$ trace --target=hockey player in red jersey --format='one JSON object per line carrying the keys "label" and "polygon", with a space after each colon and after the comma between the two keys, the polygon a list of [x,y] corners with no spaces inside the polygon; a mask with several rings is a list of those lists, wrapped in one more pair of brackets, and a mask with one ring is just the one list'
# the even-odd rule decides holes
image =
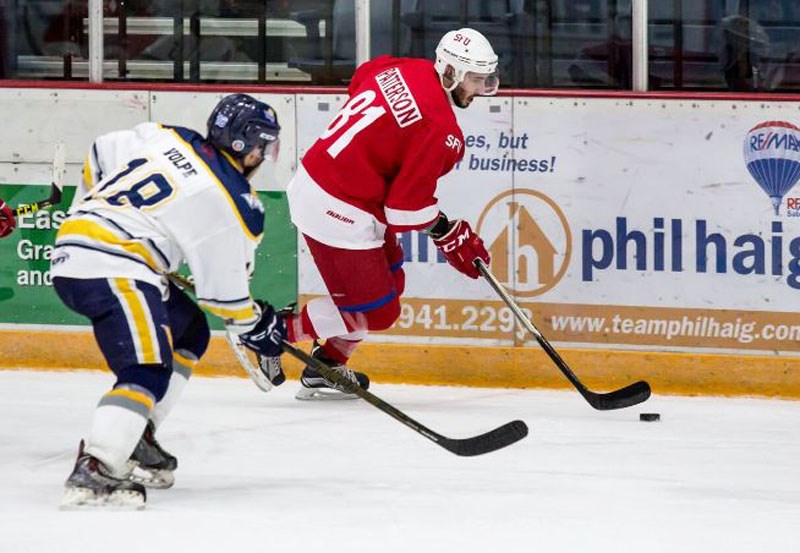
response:
{"label": "hockey player in red jersey", "polygon": [[[346,368],[349,357],[368,332],[388,329],[398,317],[404,285],[403,254],[395,233],[417,229],[428,234],[452,266],[473,279],[479,276],[474,260],[490,261],[483,243],[466,221],[449,219],[442,211],[435,195],[438,179],[447,174],[464,155],[464,139],[451,105],[466,109],[476,95],[494,95],[498,89],[497,57],[487,39],[475,30],[466,28],[448,32],[436,47],[436,61],[381,56],[358,67],[349,88],[349,99],[304,157],[287,191],[292,220],[302,233],[330,295],[312,300],[286,322],[290,341],[315,340],[312,353],[366,389],[369,385],[368,376]],[[310,399],[343,393],[308,365],[303,371],[298,399]]]}

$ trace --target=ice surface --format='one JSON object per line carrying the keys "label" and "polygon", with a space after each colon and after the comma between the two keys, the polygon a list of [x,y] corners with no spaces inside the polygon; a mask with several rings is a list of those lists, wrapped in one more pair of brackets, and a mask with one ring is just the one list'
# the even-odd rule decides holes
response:
{"label": "ice surface", "polygon": [[[452,552],[775,553],[800,551],[800,402],[655,396],[645,405],[614,412],[594,412],[576,392],[373,385],[373,391],[420,422],[449,437],[468,437],[520,417],[532,428],[530,437],[501,451],[474,458],[460,458],[445,451],[362,401],[302,403],[292,398],[298,384],[293,380],[265,395],[246,379],[193,379],[179,405],[158,434],[163,445],[180,458],[174,489],[151,492],[144,512],[62,512],[57,509],[64,480],[70,471],[79,439],[87,430],[95,403],[113,381],[109,373],[0,371],[0,553],[185,552]],[[661,422],[639,422],[639,412],[660,412]]]}

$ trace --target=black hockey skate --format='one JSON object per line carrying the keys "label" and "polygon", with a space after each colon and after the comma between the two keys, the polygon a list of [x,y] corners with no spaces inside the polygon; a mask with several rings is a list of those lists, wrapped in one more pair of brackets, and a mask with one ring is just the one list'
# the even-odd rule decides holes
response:
{"label": "black hockey skate", "polygon": [[141,484],[110,475],[108,470],[102,462],[84,451],[84,440],[80,444],[77,460],[73,471],[65,483],[65,490],[60,509],[75,509],[91,507],[98,507],[122,509],[144,509],[146,500],[146,490]]}
{"label": "black hockey skate", "polygon": [[154,436],[155,427],[152,421],[148,420],[146,427],[128,462],[128,467],[130,471],[129,480],[151,488],[162,489],[170,488],[174,483],[174,472],[177,468],[177,458],[162,448]]}
{"label": "black hockey skate", "polygon": [[[296,395],[296,399],[303,400],[358,399],[356,394],[349,393],[341,386],[324,378],[321,374],[310,366],[306,364],[301,377],[301,388]],[[366,374],[354,371],[341,364],[337,363],[326,356],[321,346],[315,340],[311,353],[314,358],[321,361],[353,383],[365,390],[369,388],[370,383],[369,378]]]}

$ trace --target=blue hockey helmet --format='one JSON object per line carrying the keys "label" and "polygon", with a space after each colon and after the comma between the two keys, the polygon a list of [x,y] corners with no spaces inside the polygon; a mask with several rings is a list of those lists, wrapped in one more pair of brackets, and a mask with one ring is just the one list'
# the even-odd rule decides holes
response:
{"label": "blue hockey helmet", "polygon": [[276,160],[278,152],[280,127],[275,109],[247,94],[232,94],[223,98],[210,114],[207,125],[209,142],[216,147],[225,151],[237,159],[244,159],[256,146],[264,149],[264,159]]}

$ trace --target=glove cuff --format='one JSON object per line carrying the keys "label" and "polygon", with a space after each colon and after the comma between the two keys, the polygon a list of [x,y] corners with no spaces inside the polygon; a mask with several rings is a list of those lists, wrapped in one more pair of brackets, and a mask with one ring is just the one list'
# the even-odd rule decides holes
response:
{"label": "glove cuff", "polygon": [[249,324],[243,325],[234,324],[232,321],[228,321],[232,324],[226,324],[226,330],[231,332],[236,335],[240,336],[251,333],[259,323],[266,305],[260,300],[255,300],[253,303],[253,307],[255,318],[253,322]]}
{"label": "glove cuff", "polygon": [[443,237],[451,230],[454,223],[449,221],[447,217],[444,213],[440,212],[434,224],[422,231],[424,233],[428,235],[435,240]]}

